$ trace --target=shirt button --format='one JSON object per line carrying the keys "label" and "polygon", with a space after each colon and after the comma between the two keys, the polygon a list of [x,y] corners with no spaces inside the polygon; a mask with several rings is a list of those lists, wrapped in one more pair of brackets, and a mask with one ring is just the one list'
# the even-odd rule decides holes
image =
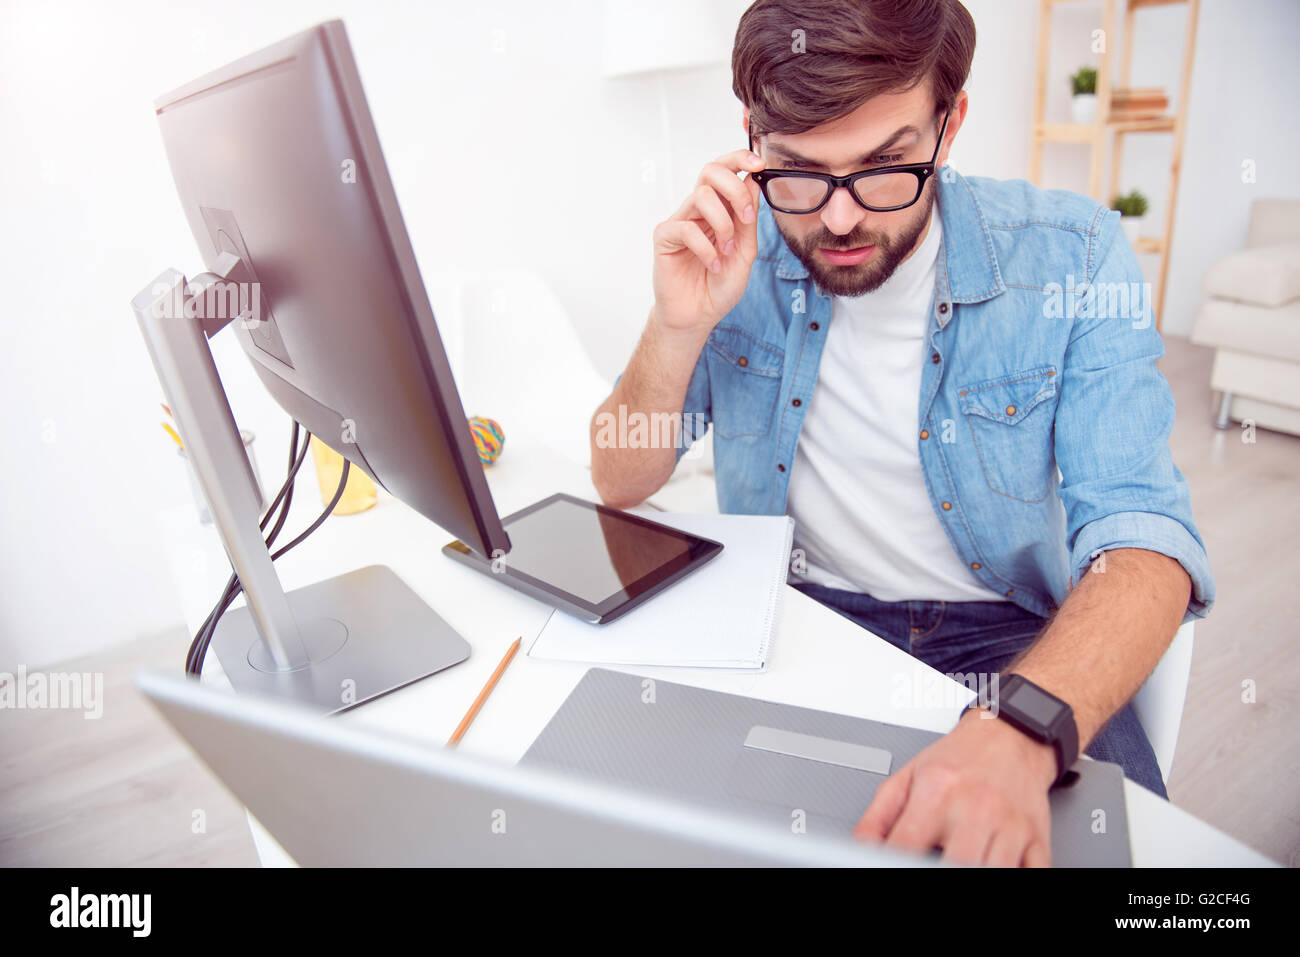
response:
{"label": "shirt button", "polygon": [[782,472],[786,472],[786,468],[784,464],[782,464],[778,463],[777,467],[778,471]]}
{"label": "shirt button", "polygon": [[748,363],[746,356],[740,356],[737,361],[739,366],[746,367]]}
{"label": "shirt button", "polygon": [[1017,410],[1014,405],[1007,406],[1005,411],[1007,416],[1014,416]]}
{"label": "shirt button", "polygon": [[818,322],[815,321],[810,323],[810,329],[813,331],[818,331],[820,327]]}
{"label": "shirt button", "polygon": [[940,354],[936,352],[931,355],[931,362],[934,364],[939,364],[941,360]]}
{"label": "shirt button", "polygon": [[801,399],[797,398],[792,400],[792,405],[795,407],[800,407],[802,404]]}
{"label": "shirt button", "polygon": [[928,430],[923,429],[920,433],[920,439],[923,440],[928,439],[929,435]]}
{"label": "shirt button", "polygon": [[978,562],[971,562],[971,569],[978,570],[982,568],[982,565]]}
{"label": "shirt button", "polygon": [[942,302],[944,303],[940,303],[938,309],[941,314],[946,314],[949,308],[947,302]]}
{"label": "shirt button", "polygon": [[1005,593],[1005,597],[1011,597],[1013,593],[1014,589],[1008,589]]}
{"label": "shirt button", "polygon": [[944,501],[941,506],[943,510],[948,511],[952,508],[951,502]]}

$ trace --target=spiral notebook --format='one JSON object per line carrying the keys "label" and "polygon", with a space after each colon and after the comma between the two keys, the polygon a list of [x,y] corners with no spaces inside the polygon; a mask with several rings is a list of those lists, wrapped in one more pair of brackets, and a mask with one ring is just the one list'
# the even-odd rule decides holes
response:
{"label": "spiral notebook", "polygon": [[552,614],[527,651],[531,657],[605,664],[692,667],[762,671],[765,667],[787,577],[794,523],[788,516],[655,513],[654,520],[724,543],[723,553],[696,572],[616,621],[603,625],[590,624],[558,610]]}

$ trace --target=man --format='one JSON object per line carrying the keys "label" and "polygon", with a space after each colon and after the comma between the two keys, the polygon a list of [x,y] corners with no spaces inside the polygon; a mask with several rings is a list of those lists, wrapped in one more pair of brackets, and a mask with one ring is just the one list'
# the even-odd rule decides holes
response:
{"label": "man", "polygon": [[[1014,866],[1050,864],[1048,791],[1082,748],[1163,796],[1165,787],[1130,701],[1184,620],[1207,613],[1214,586],[1183,478],[1169,457],[1172,394],[1154,362],[1163,353],[1135,257],[1113,211],[1077,194],[960,175],[944,165],[970,105],[963,89],[975,47],[973,21],[957,0],[817,0],[797,4],[759,0],[742,17],[733,52],[733,81],[752,146],[706,164],[691,195],[654,234],[654,306],[636,352],[593,422],[593,479],[605,502],[623,508],[639,502],[666,482],[683,450],[712,422],[719,503],[724,512],[792,515],[796,521],[794,585],[945,673],[996,675],[1002,691],[883,783],[857,827],[859,837],[923,851],[940,845],[949,860]],[[677,417],[682,439],[653,448],[602,448],[595,425],[619,410]]]}

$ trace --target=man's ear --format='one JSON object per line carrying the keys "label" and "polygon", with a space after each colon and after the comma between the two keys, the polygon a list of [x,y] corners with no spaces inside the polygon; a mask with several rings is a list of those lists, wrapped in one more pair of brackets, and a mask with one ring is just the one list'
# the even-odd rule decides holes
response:
{"label": "man's ear", "polygon": [[938,168],[946,165],[951,146],[955,141],[956,136],[964,122],[969,105],[969,97],[967,91],[961,90],[955,100],[953,109],[949,118],[945,139],[945,144],[941,148],[941,152],[936,164]]}
{"label": "man's ear", "polygon": [[748,135],[750,118],[750,110],[746,107],[742,107],[742,131]]}

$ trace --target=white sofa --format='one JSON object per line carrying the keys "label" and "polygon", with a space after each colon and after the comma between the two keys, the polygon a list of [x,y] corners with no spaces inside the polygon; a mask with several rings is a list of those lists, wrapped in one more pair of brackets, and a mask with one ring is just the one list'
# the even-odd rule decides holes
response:
{"label": "white sofa", "polygon": [[1205,275],[1204,288],[1207,297],[1198,310],[1191,341],[1216,348],[1210,386],[1221,393],[1216,424],[1225,429],[1233,422],[1251,421],[1258,426],[1300,435],[1300,199],[1258,199],[1252,204],[1246,247],[1215,263]]}

